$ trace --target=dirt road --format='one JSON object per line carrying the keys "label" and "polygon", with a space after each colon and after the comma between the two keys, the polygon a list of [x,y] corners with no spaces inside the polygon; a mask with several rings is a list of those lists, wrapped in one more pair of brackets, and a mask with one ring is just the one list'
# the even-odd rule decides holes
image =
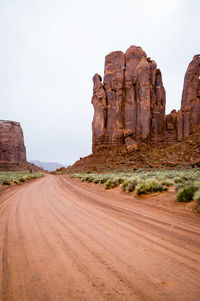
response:
{"label": "dirt road", "polygon": [[3,192],[0,197],[0,301],[33,301],[102,300],[200,300],[200,216],[193,214],[178,213],[160,208],[142,200],[134,200],[131,194],[127,195],[116,191],[104,191],[101,186],[82,183],[78,180],[70,179],[66,176],[54,176],[49,175],[31,183],[9,189]]}

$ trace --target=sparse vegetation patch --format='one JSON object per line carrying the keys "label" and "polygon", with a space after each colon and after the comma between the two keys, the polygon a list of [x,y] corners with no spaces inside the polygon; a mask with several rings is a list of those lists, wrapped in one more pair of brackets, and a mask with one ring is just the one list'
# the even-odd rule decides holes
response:
{"label": "sparse vegetation patch", "polygon": [[131,192],[135,191],[139,195],[155,192],[160,192],[167,191],[173,185],[176,192],[176,200],[179,202],[188,202],[194,200],[196,201],[198,206],[200,207],[200,169],[192,169],[182,170],[178,169],[170,170],[160,170],[152,169],[148,171],[141,169],[134,169],[128,172],[112,172],[104,174],[100,174],[94,173],[89,172],[84,174],[71,174],[70,177],[73,178],[78,178],[83,181],[92,183],[97,184],[103,184],[105,189],[111,189],[120,186],[121,190],[125,192]]}
{"label": "sparse vegetation patch", "polygon": [[145,194],[153,192],[160,192],[165,191],[168,189],[166,188],[161,184],[163,183],[161,183],[156,180],[147,180],[145,181],[144,181],[140,183],[136,186],[135,190],[138,195]]}
{"label": "sparse vegetation patch", "polygon": [[0,172],[0,184],[4,186],[7,185],[15,184],[19,184],[27,181],[31,179],[35,179],[40,177],[44,175],[43,174],[39,172],[27,173],[29,172]]}
{"label": "sparse vegetation patch", "polygon": [[196,191],[198,190],[198,186],[191,184],[192,185],[187,185],[183,186],[180,190],[179,189],[176,196],[176,200],[179,202],[188,202],[192,201]]}

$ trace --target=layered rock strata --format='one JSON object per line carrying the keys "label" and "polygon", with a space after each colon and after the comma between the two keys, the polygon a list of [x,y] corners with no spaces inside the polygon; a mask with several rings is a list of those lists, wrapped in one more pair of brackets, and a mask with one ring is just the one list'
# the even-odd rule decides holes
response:
{"label": "layered rock strata", "polygon": [[26,162],[26,150],[24,145],[24,141],[23,132],[21,128],[20,123],[11,121],[6,121],[0,120],[0,162]]}
{"label": "layered rock strata", "polygon": [[200,123],[200,82],[199,78],[200,72],[200,55],[195,56],[189,66],[185,77],[181,110],[177,112],[174,109],[169,115],[165,115],[165,106],[166,100],[161,71],[157,67],[156,63],[148,57],[141,47],[131,46],[125,53],[118,51],[112,52],[105,57],[105,66],[103,84],[100,75],[96,74],[93,78],[94,87],[93,92],[92,103],[94,107],[94,116],[92,125],[93,137],[93,152],[100,148],[115,147],[126,145],[128,153],[138,149],[138,143],[143,142],[152,145],[160,145],[181,141],[189,135],[194,127]]}

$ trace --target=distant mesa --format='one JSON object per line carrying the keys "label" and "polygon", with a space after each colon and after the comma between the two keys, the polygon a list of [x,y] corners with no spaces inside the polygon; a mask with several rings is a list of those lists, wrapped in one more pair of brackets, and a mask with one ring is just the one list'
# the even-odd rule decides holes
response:
{"label": "distant mesa", "polygon": [[54,162],[43,162],[35,160],[31,160],[33,161],[28,161],[31,163],[35,165],[44,169],[44,170],[51,171],[55,171],[55,170],[60,168],[63,167],[68,167],[65,165]]}
{"label": "distant mesa", "polygon": [[26,159],[26,149],[24,143],[24,138],[22,129],[19,122],[3,120],[0,120],[0,171],[15,171],[20,170],[18,171],[31,169],[34,170],[38,170],[40,169],[32,164],[29,164]]}
{"label": "distant mesa", "polygon": [[94,114],[92,126],[92,145],[93,153],[103,148],[120,148],[120,146],[125,146],[128,153],[138,150],[138,144],[143,143],[154,146],[161,146],[175,143],[181,141],[189,136],[200,122],[200,55],[195,55],[188,68],[185,76],[181,107],[179,111],[173,110],[170,114],[165,115],[166,96],[163,84],[161,71],[157,67],[155,61],[148,57],[141,47],[135,46],[131,46],[125,53],[118,51],[112,52],[106,56],[103,83],[100,75],[95,74],[93,78],[94,87],[93,92],[92,103],[94,107]]}
{"label": "distant mesa", "polygon": [[10,162],[14,161],[19,162],[26,162],[26,147],[25,149],[24,141],[23,132],[19,122],[10,121],[6,121],[0,120],[0,161],[6,161]]}
{"label": "distant mesa", "polygon": [[26,162],[26,149],[24,145],[24,138],[22,129],[19,122],[3,120],[0,120],[0,162]]}

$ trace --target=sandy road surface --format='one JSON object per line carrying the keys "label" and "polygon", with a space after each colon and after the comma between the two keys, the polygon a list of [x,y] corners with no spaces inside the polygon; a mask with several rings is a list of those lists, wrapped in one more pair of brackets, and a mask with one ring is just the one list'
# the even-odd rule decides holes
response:
{"label": "sandy road surface", "polygon": [[13,189],[4,191],[0,196],[0,301],[31,301],[102,300],[200,300],[200,216],[173,212],[151,205],[141,200],[133,200],[132,195],[126,195],[117,191],[105,191],[98,185],[83,184],[76,180],[69,179],[65,176],[53,176],[49,175],[33,182]]}

